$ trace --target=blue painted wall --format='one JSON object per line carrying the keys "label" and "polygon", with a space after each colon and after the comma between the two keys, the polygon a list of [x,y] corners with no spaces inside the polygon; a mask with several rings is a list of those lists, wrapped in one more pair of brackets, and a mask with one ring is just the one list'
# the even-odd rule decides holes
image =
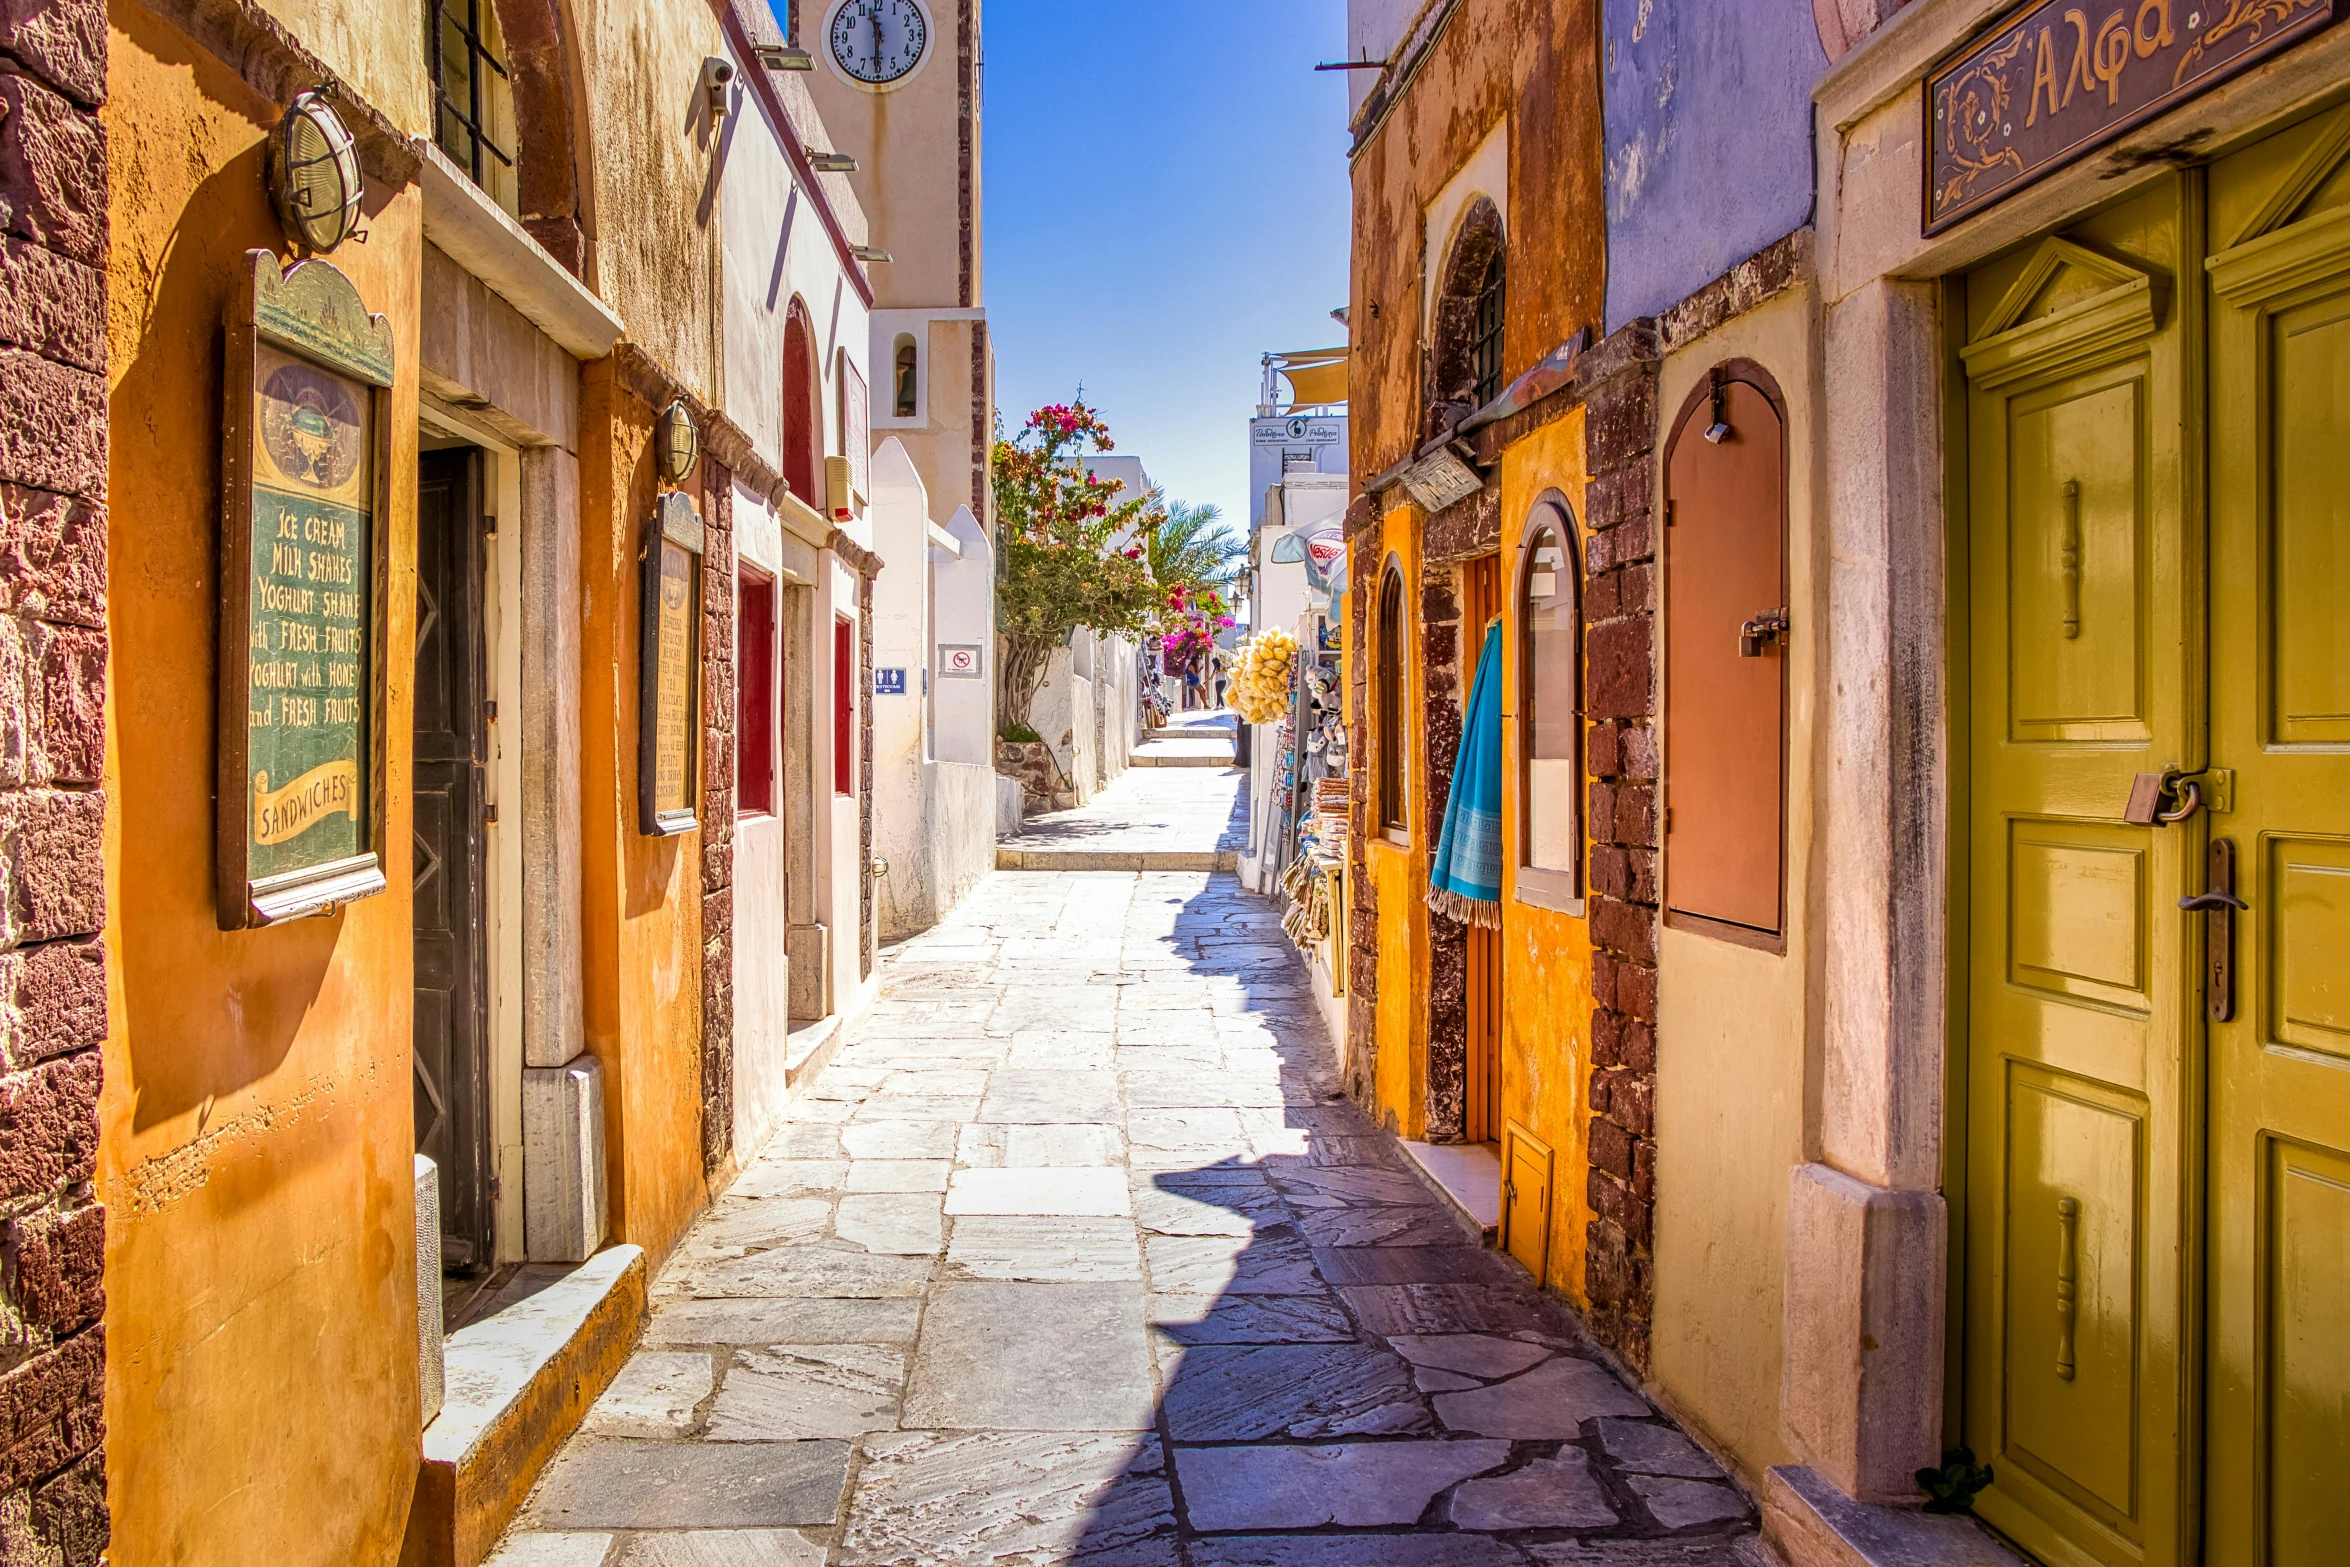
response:
{"label": "blue painted wall", "polygon": [[1608,222],[1607,328],[1665,309],[1809,219],[1813,206],[1811,86],[1827,65],[1809,0],[1604,0],[1603,80]]}

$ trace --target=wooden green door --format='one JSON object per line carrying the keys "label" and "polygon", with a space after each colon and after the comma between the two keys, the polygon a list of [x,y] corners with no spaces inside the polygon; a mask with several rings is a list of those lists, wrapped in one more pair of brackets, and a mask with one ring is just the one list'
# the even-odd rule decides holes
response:
{"label": "wooden green door", "polygon": [[2226,785],[2207,831],[2233,844],[2243,910],[2232,923],[2233,1009],[2210,1020],[2210,1237],[2206,1559],[2216,1567],[2326,1567],[2350,1561],[2350,171],[2350,110],[2341,110],[2288,131],[2213,168],[2211,290],[2212,758]]}
{"label": "wooden green door", "polygon": [[2123,818],[2135,774],[2198,766],[2202,730],[2197,659],[2200,549],[2182,421],[2183,329],[2164,282],[2176,272],[2191,186],[2175,180],[2153,194],[1981,270],[1967,281],[1967,661],[1967,1028],[1963,1427],[1967,1444],[1996,1474],[1977,1511],[2049,1564],[2180,1563],[2194,1233],[2191,1175],[2200,1110],[2192,1067],[2191,922],[2173,907],[2201,854],[2198,825],[2134,825]]}

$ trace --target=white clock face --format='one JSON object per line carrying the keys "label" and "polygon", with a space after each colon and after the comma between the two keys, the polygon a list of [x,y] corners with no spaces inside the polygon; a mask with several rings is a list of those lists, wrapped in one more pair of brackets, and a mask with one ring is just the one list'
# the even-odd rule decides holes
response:
{"label": "white clock face", "polygon": [[829,44],[835,62],[852,79],[872,86],[897,82],[912,72],[922,59],[928,43],[928,20],[915,0],[848,0],[835,11],[829,25]]}

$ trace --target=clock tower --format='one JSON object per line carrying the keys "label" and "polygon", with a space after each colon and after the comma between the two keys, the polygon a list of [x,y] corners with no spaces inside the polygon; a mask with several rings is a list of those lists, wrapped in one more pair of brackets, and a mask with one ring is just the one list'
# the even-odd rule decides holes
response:
{"label": "clock tower", "polygon": [[848,178],[869,220],[871,244],[890,258],[867,265],[875,293],[868,369],[874,440],[898,437],[922,475],[934,512],[942,522],[961,506],[992,533],[987,473],[992,426],[992,360],[983,305],[980,130],[980,0],[788,0],[791,38],[816,56],[809,86],[833,146],[819,149],[856,160]]}

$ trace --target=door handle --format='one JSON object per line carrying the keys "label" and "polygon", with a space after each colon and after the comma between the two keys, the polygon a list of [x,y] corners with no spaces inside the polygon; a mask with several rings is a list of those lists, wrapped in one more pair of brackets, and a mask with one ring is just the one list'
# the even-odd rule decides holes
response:
{"label": "door handle", "polygon": [[2177,900],[2180,910],[2206,916],[2206,1011],[2210,1022],[2231,1021],[2235,1009],[2233,949],[2236,915],[2250,906],[2236,894],[2236,850],[2232,839],[2214,838],[2210,843],[2207,891]]}

